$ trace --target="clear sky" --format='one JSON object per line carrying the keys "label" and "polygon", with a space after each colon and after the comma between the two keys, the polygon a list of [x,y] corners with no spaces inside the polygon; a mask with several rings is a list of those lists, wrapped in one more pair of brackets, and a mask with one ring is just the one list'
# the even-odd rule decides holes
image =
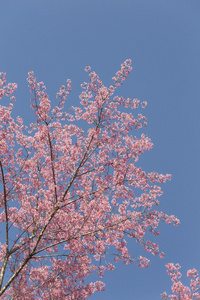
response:
{"label": "clear sky", "polygon": [[[56,104],[55,96],[60,85],[65,84],[67,77],[72,79],[72,92],[69,98],[69,106],[79,103],[80,84],[88,79],[88,75],[84,71],[85,65],[90,65],[107,85],[111,82],[111,78],[125,59],[130,58],[133,62],[133,70],[123,86],[118,91],[119,95],[143,100],[149,102],[144,112],[148,119],[148,125],[146,132],[154,144],[154,149],[144,154],[137,163],[147,171],[156,171],[164,174],[169,173],[173,175],[172,180],[163,186],[164,193],[161,199],[160,209],[181,219],[181,224],[178,228],[161,223],[160,230],[160,237],[154,239],[167,256],[162,260],[146,253],[151,262],[149,269],[139,269],[136,264],[125,266],[119,263],[115,271],[105,273],[106,292],[97,293],[90,297],[91,300],[130,300],[158,300],[163,291],[170,293],[171,282],[164,265],[168,262],[180,263],[184,275],[183,283],[188,283],[185,276],[187,270],[194,267],[200,271],[200,179],[199,175],[200,161],[200,8],[200,0],[35,0],[0,0],[0,71],[7,72],[7,80],[18,84],[14,111],[16,115],[22,116],[27,124],[34,117],[30,107],[30,96],[26,79],[28,71],[33,70],[39,81],[45,82],[50,99]],[[144,254],[133,241],[130,246],[132,254]]]}

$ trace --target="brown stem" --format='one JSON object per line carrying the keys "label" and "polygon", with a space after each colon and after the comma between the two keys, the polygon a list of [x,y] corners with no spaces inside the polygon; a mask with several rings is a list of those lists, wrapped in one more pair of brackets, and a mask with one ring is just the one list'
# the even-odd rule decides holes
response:
{"label": "brown stem", "polygon": [[3,265],[1,269],[0,280],[0,289],[1,289],[4,277],[7,264],[9,255],[8,254],[8,245],[9,247],[8,240],[9,240],[8,235],[8,212],[7,201],[6,188],[6,184],[4,174],[3,167],[1,162],[0,160],[0,165],[2,177],[3,184],[4,198],[5,218],[6,216],[6,243],[7,247],[6,251],[6,255],[4,259]]}

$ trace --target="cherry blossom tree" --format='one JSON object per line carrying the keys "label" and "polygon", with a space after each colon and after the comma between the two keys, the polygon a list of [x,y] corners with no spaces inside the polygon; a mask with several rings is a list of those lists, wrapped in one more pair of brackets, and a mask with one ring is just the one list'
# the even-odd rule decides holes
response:
{"label": "cherry blossom tree", "polygon": [[[146,135],[133,133],[146,125],[146,118],[136,110],[145,108],[147,104],[136,99],[127,99],[115,95],[116,88],[121,85],[132,69],[130,60],[126,60],[113,78],[110,87],[104,86],[98,75],[86,66],[90,81],[83,83],[80,98],[81,107],[72,107],[66,112],[63,108],[71,88],[71,80],[62,86],[57,94],[57,105],[52,108],[43,82],[37,82],[33,72],[29,72],[28,81],[30,90],[32,94],[31,105],[35,115],[35,122],[26,127],[21,117],[13,118],[12,113],[16,84],[6,83],[5,73],[0,73],[0,99],[10,97],[9,105],[0,106],[0,210],[0,227],[2,237],[0,247],[0,299],[87,299],[93,292],[104,290],[104,283],[100,281],[91,282],[89,277],[94,271],[102,278],[105,270],[114,270],[116,261],[122,261],[125,265],[136,261],[139,267],[147,267],[150,261],[143,256],[136,257],[129,251],[128,242],[132,238],[147,251],[155,255],[164,256],[153,238],[159,235],[158,226],[160,221],[176,225],[180,222],[174,215],[170,216],[158,210],[159,198],[162,194],[160,185],[170,179],[171,175],[161,175],[156,172],[147,173],[137,166],[139,156],[153,147],[151,140]],[[76,124],[85,121],[85,131]]]}

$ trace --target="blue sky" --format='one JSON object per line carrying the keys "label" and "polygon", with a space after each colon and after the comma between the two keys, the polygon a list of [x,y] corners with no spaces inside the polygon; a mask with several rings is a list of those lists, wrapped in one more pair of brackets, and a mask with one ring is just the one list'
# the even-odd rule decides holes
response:
{"label": "blue sky", "polygon": [[[163,291],[170,292],[171,282],[164,265],[168,262],[181,263],[183,275],[183,283],[188,283],[185,276],[187,270],[194,267],[200,271],[200,221],[199,173],[200,161],[200,124],[199,120],[200,106],[200,20],[199,16],[200,6],[199,0],[95,0],[0,0],[0,26],[1,30],[0,47],[0,72],[6,72],[8,82],[16,82],[18,86],[15,105],[15,114],[23,117],[26,123],[33,119],[33,114],[30,108],[30,96],[26,79],[28,71],[33,70],[39,81],[44,81],[51,100],[56,103],[55,97],[60,85],[64,84],[67,78],[72,79],[72,92],[69,98],[69,106],[79,103],[80,84],[88,79],[87,75],[84,71],[85,66],[89,65],[98,73],[105,84],[109,84],[112,77],[125,59],[130,58],[133,62],[133,70],[123,86],[118,90],[118,94],[127,97],[138,98],[149,103],[144,112],[148,119],[147,133],[154,143],[154,149],[143,155],[138,164],[146,170],[173,174],[172,180],[163,186],[164,194],[161,198],[160,209],[167,213],[176,215],[182,222],[178,228],[161,223],[160,230],[161,234],[156,240],[166,255],[163,260],[147,254],[152,262],[148,269],[139,269],[136,264],[125,266],[118,264],[116,271],[105,273],[106,292],[97,293],[90,297],[91,300],[107,299],[117,299],[158,300]],[[135,243],[130,243],[132,254],[139,253],[144,254]]]}

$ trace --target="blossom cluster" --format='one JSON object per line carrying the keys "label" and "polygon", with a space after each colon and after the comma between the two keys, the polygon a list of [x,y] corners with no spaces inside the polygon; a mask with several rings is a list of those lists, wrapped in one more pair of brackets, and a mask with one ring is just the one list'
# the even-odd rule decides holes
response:
{"label": "blossom cluster", "polygon": [[179,271],[181,267],[180,266],[179,264],[168,263],[166,266],[168,275],[170,276],[173,284],[172,285],[172,291],[174,294],[168,296],[166,292],[165,291],[162,295],[162,299],[179,300],[199,300],[200,298],[200,292],[199,294],[200,288],[200,278],[196,269],[192,269],[187,271],[187,277],[191,278],[190,283],[190,287],[186,286],[184,286],[180,280],[182,276],[181,272]]}

